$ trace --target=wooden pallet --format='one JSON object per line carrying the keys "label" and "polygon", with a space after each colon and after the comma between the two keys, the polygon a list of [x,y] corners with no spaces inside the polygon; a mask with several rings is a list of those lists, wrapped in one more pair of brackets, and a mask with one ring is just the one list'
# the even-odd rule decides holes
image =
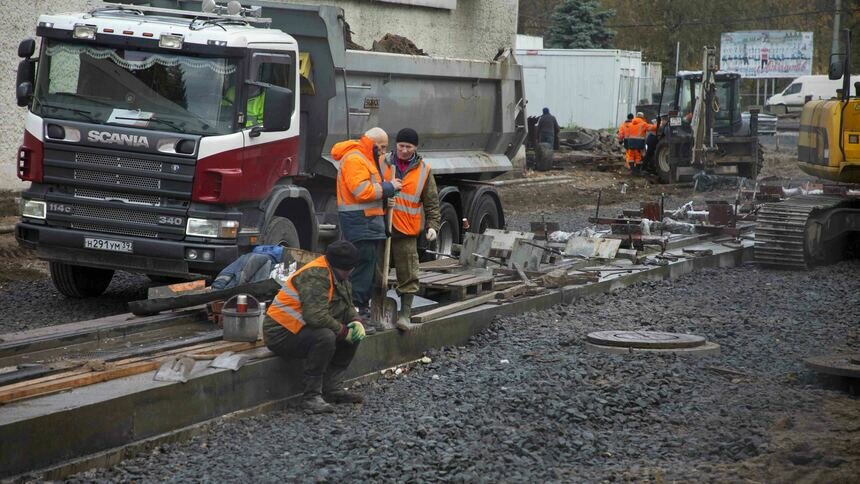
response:
{"label": "wooden pallet", "polygon": [[[423,296],[428,296],[441,293],[448,296],[452,300],[458,301],[477,296],[486,292],[494,291],[494,276],[483,271],[477,272],[472,271],[453,273],[444,273],[419,270],[418,277],[421,288],[418,293]],[[389,274],[389,284],[396,284],[396,277],[393,271]]]}

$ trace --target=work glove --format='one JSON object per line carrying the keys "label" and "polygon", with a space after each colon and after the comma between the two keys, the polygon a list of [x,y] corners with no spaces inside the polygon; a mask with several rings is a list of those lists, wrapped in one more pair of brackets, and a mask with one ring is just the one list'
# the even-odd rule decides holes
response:
{"label": "work glove", "polygon": [[340,330],[336,335],[336,341],[345,341],[347,338],[349,334],[350,329],[348,326],[342,325]]}
{"label": "work glove", "polygon": [[351,344],[355,344],[363,340],[366,336],[364,327],[361,322],[357,321],[353,321],[347,325],[348,333],[345,340]]}
{"label": "work glove", "polygon": [[429,228],[426,232],[426,240],[430,242],[436,241],[437,237],[437,232],[434,228]]}

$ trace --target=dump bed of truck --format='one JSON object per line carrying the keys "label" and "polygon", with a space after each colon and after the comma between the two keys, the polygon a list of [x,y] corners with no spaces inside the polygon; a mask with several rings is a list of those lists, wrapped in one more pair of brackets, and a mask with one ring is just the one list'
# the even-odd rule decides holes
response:
{"label": "dump bed of truck", "polygon": [[[341,140],[358,137],[370,127],[381,126],[393,136],[402,127],[414,128],[421,137],[420,151],[438,175],[455,175],[459,178],[485,179],[494,177],[511,170],[511,160],[525,139],[525,105],[521,68],[511,55],[502,55],[496,60],[471,60],[346,50],[344,39],[344,14],[342,9],[330,6],[313,6],[261,1],[253,3],[262,7],[261,16],[272,20],[271,27],[287,32],[298,41],[300,52],[309,54],[301,101],[302,141],[301,148],[302,172],[332,177],[336,174],[336,164],[328,155],[332,145]],[[151,6],[192,10],[200,10],[200,1],[152,0]]]}

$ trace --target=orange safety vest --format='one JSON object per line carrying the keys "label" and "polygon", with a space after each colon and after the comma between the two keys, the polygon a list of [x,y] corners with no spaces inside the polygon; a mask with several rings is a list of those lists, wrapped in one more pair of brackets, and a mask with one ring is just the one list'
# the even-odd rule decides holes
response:
{"label": "orange safety vest", "polygon": [[392,224],[397,231],[405,235],[416,236],[423,230],[424,216],[421,200],[421,196],[430,174],[430,168],[422,159],[417,165],[403,175],[401,191],[395,196],[392,214]]}
{"label": "orange safety vest", "polygon": [[362,137],[358,142],[346,142],[348,147],[345,153],[336,152],[341,142],[333,148],[332,154],[340,161],[337,184],[337,199],[339,212],[363,211],[364,215],[368,217],[383,215],[384,211],[382,203],[383,192],[381,175],[378,168],[378,164],[371,161],[364,151],[368,151],[372,153],[373,141],[366,137]]}
{"label": "orange safety vest", "polygon": [[298,275],[309,268],[322,267],[329,271],[329,281],[330,285],[328,295],[329,304],[332,301],[334,292],[334,277],[324,255],[307,264],[288,277],[267,311],[267,315],[291,332],[297,334],[306,323],[302,317],[300,296],[292,281]]}

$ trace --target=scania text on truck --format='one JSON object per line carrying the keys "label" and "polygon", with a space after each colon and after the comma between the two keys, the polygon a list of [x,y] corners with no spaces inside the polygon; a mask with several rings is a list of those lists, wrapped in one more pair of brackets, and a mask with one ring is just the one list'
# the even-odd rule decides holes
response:
{"label": "scania text on truck", "polygon": [[343,11],[334,7],[255,2],[256,7],[243,8],[233,1],[229,8],[179,0],[153,0],[149,6],[112,4],[86,13],[41,15],[36,31],[41,43],[28,38],[19,45],[18,104],[27,107],[24,140],[18,154],[18,177],[32,183],[22,196],[22,218],[15,228],[18,241],[49,262],[53,281],[59,292],[71,297],[97,296],[107,288],[116,269],[169,278],[214,274],[256,244],[281,244],[312,250],[338,237],[335,183],[337,164],[330,156],[331,145],[379,125],[391,133],[409,125],[422,135],[420,150],[438,178],[443,223],[435,250],[446,253],[460,240],[463,218],[477,231],[504,226],[504,215],[497,192],[485,181],[506,173],[526,134],[521,69],[507,53],[490,62],[345,50]]}

